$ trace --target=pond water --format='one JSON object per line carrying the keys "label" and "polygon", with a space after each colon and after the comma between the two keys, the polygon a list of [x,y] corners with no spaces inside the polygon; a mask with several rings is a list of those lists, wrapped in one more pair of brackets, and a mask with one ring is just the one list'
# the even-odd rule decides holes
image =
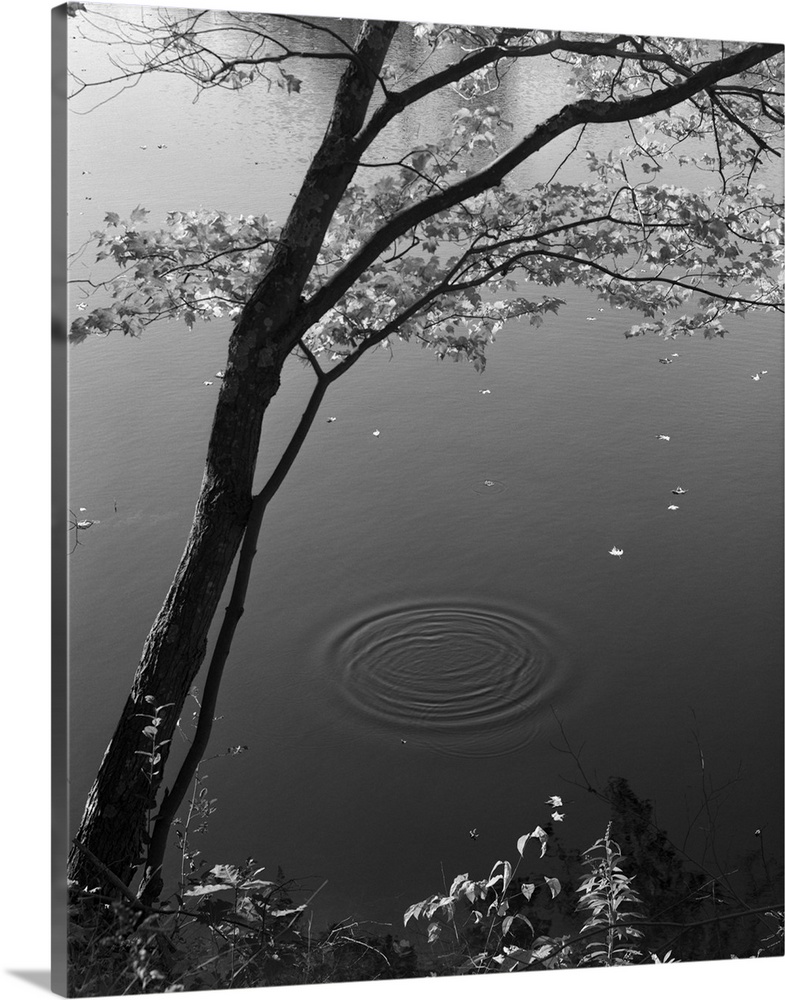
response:
{"label": "pond water", "polygon": [[[724,341],[624,339],[631,317],[568,289],[566,305],[539,330],[510,323],[490,350],[485,375],[405,344],[370,355],[331,390],[303,451],[268,512],[250,590],[221,696],[211,753],[246,744],[247,752],[205,764],[206,784],[218,807],[198,845],[210,863],[256,862],[325,887],[315,902],[318,922],[353,917],[399,925],[404,909],[464,871],[481,878],[499,857],[513,858],[517,837],[548,821],[547,797],[562,795],[567,816],[559,831],[567,843],[585,849],[605,830],[605,809],[573,785],[575,770],[563,747],[558,719],[593,779],[623,774],[678,839],[701,804],[701,755],[716,786],[739,774],[718,821],[723,853],[757,851],[756,827],[775,845],[782,836],[782,329],[776,318],[740,320]],[[218,322],[188,331],[180,323],[154,325],[141,339],[97,339],[69,351],[70,506],[95,522],[70,558],[71,805],[74,824],[130,686],[145,636],[172,580],[193,513],[230,328]],[[175,76],[149,79],[100,107],[94,93],[71,110],[70,243],[76,250],[108,212],[147,207],[156,226],[167,211],[204,206],[283,219],[325,122],[338,65],[316,62],[302,94],[210,92],[193,104],[191,87]],[[260,485],[293,431],[313,383],[310,371],[293,360],[265,425],[257,479]],[[561,78],[528,73],[503,111],[520,133],[568,98]],[[403,144],[438,136],[453,96],[402,123],[394,141]],[[72,66],[96,74],[107,58],[100,46],[74,38]],[[550,176],[574,139],[527,165],[520,183]],[[74,264],[73,278],[91,274],[88,253]],[[72,285],[71,314],[82,297]]]}

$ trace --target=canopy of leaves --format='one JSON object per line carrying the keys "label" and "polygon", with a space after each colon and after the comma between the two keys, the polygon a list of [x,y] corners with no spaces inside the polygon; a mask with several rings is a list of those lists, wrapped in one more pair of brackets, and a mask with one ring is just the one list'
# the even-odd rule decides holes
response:
{"label": "canopy of leaves", "polygon": [[[394,225],[411,206],[423,205],[499,155],[512,127],[491,100],[516,61],[540,58],[566,62],[578,104],[599,100],[611,105],[682,83],[713,61],[743,50],[744,45],[672,39],[420,24],[413,27],[409,57],[387,66],[379,81],[383,97],[358,139],[361,169],[334,214],[301,297],[315,308],[304,342],[310,351],[340,360],[396,336],[428,346],[441,358],[466,358],[482,371],[487,346],[508,321],[521,318],[537,325],[564,302],[550,290],[581,286],[609,304],[641,314],[646,321],[631,323],[627,335],[724,334],[726,318],[757,308],[782,310],[783,214],[782,201],[756,180],[762,164],[780,149],[782,129],[782,58],[764,60],[740,76],[708,87],[669,111],[630,122],[632,140],[625,148],[578,153],[578,136],[569,157],[584,159],[586,181],[566,184],[557,178],[525,187],[506,179],[423,218],[400,233]],[[171,211],[163,229],[144,229],[146,211],[138,206],[125,220],[109,211],[104,230],[93,233],[97,261],[111,260],[120,270],[94,288],[100,303],[71,324],[72,341],[117,330],[136,336],[155,319],[203,320],[238,317],[272,258],[281,230],[265,217],[231,216],[219,211]],[[128,38],[147,45],[135,69],[121,68],[126,79],[153,70],[177,71],[193,79],[198,86],[247,87],[261,75],[296,95],[301,91],[301,68],[314,58],[352,59],[351,46],[331,29],[294,19],[312,29],[308,46],[293,47],[285,19],[232,13],[218,26],[206,15],[169,11],[155,29],[126,24]],[[373,159],[374,142],[398,111],[446,85],[462,99],[441,141],[411,148],[394,161]],[[712,184],[699,192],[655,181],[667,166],[704,170]],[[353,279],[335,302],[328,293],[337,276],[351,272]]]}
{"label": "canopy of leaves", "polygon": [[98,287],[110,293],[112,302],[74,320],[71,326],[71,341],[82,342],[89,334],[107,334],[115,330],[131,335],[139,335],[147,325],[159,319],[182,319],[191,328],[198,319],[207,320],[226,315],[231,318],[237,315],[251,293],[271,255],[279,231],[263,216],[232,216],[216,211],[168,212],[166,229],[155,230],[139,228],[150,212],[138,205],[125,221],[115,212],[106,213],[104,229],[91,234],[96,247],[96,261],[110,260],[122,270]]}

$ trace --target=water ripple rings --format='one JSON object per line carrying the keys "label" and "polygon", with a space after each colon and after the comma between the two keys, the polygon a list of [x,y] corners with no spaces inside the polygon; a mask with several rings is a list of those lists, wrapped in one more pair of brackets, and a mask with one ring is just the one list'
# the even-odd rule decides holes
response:
{"label": "water ripple rings", "polygon": [[471,489],[476,493],[481,495],[486,494],[497,494],[505,492],[507,488],[506,484],[496,479],[489,478],[489,479],[471,483]]}
{"label": "water ripple rings", "polygon": [[557,679],[553,641],[544,625],[522,619],[510,610],[451,602],[388,608],[355,622],[331,639],[326,664],[340,695],[355,711],[401,739],[454,756],[496,756],[512,752],[531,742],[552,700]]}

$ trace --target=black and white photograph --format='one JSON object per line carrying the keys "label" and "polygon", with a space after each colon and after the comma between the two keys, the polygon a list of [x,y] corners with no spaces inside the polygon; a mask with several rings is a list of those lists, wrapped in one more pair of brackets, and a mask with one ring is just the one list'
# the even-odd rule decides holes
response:
{"label": "black and white photograph", "polygon": [[594,988],[630,992],[701,989],[701,965],[745,990],[744,970],[783,970],[783,25],[670,18],[655,32],[633,9],[569,17],[563,9],[439,4],[242,3],[238,9],[85,1],[52,10],[53,311],[52,514],[52,991],[71,998],[296,986],[296,996],[446,996],[455,989],[493,998],[530,988],[554,997]]}

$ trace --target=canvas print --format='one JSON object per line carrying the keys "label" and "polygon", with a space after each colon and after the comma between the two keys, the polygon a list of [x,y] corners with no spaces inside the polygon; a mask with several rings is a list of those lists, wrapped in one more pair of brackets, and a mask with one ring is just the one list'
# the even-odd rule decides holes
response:
{"label": "canvas print", "polygon": [[56,128],[60,127],[64,288],[58,353],[65,378],[63,524],[54,559],[64,579],[60,723],[65,726],[54,790],[65,832],[55,846],[56,920],[68,914],[54,988],[78,997],[542,972],[549,983],[561,970],[775,957],[783,955],[783,38],[736,40],[550,29],[543,9],[537,27],[454,24],[334,17],[326,3],[272,13],[92,2],[54,9]]}

